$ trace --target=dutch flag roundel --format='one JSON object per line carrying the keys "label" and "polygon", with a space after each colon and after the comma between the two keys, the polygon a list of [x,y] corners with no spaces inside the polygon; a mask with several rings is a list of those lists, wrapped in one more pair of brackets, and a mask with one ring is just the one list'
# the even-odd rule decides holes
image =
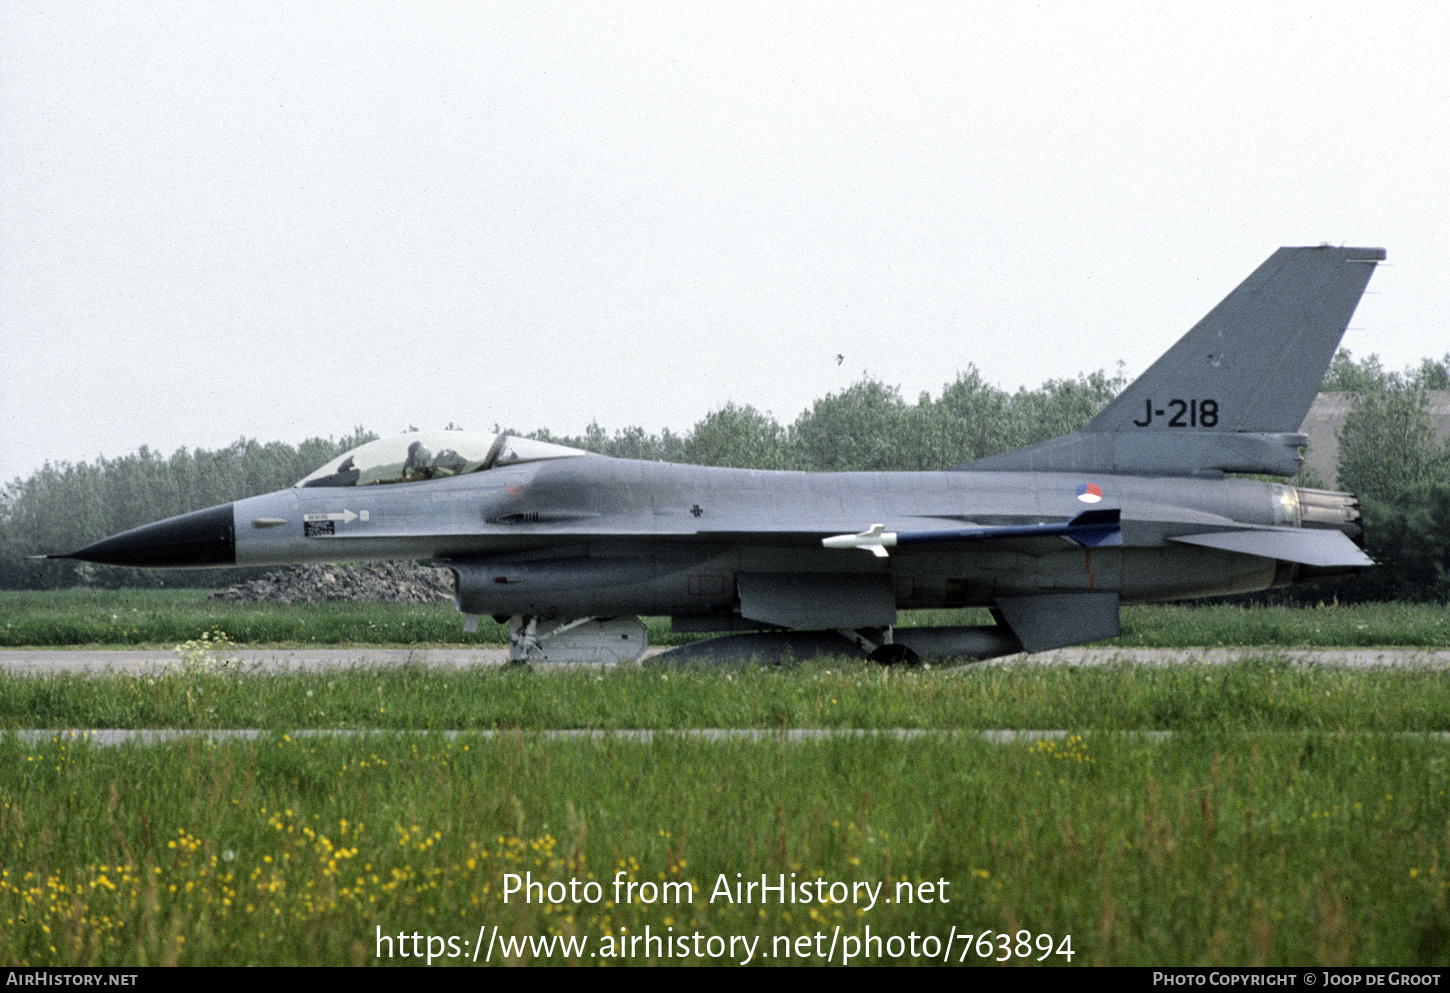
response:
{"label": "dutch flag roundel", "polygon": [[1078,486],[1076,493],[1078,500],[1085,503],[1092,504],[1099,502],[1103,499],[1103,491],[1101,487],[1094,483],[1086,483]]}

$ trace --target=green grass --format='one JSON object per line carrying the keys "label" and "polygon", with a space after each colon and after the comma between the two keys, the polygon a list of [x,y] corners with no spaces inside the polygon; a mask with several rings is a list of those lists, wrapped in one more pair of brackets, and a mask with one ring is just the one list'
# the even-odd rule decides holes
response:
{"label": "green grass", "polygon": [[[494,948],[493,960],[595,963],[633,935],[758,938],[755,962],[775,963],[802,938],[812,953],[788,960],[811,965],[838,938],[835,961],[870,934],[883,941],[859,963],[929,962],[920,952],[991,932],[964,960],[979,965],[1022,932],[1053,942],[1045,962],[1084,965],[1450,965],[1450,742],[1450,675],[1436,668],[1351,670],[1287,661],[1284,646],[1444,645],[1445,607],[1310,608],[1128,608],[1120,645],[1261,647],[1234,664],[1055,666],[1003,664],[891,671],[843,660],[790,667],[709,669],[650,662],[640,669],[544,672],[371,667],[265,676],[196,659],[150,676],[0,675],[0,728],[267,728],[257,741],[190,740],[105,748],[63,737],[35,744],[0,732],[0,965],[377,963],[378,934],[438,937],[439,964],[464,964],[478,936],[585,939],[581,952]],[[194,593],[0,594],[0,624],[11,644],[173,645],[219,628],[241,644],[362,644],[382,624],[391,644],[461,642],[453,611],[341,604],[267,609],[213,603]],[[611,730],[698,728],[1067,729],[1069,737],[999,743],[968,735],[709,742],[663,731],[650,744],[610,737]],[[710,900],[715,884],[795,875],[798,880],[932,888],[932,902],[861,905]],[[547,882],[600,883],[602,900],[502,901],[509,873]],[[689,903],[612,902],[612,880],[693,884]],[[530,731],[597,728],[594,740],[554,740]],[[292,734],[307,728],[365,730],[363,738]],[[717,957],[663,959],[678,963],[739,961],[740,950]],[[922,623],[980,623],[980,619],[935,615]],[[461,728],[456,738],[414,732]]]}
{"label": "green grass", "polygon": [[465,644],[504,643],[506,630],[485,617],[476,636],[462,633],[462,618],[451,605],[395,605],[341,601],[317,604],[238,604],[210,598],[205,590],[108,590],[74,589],[59,591],[0,591],[0,647],[49,647],[80,646],[157,647],[188,641],[210,631],[223,631],[234,643],[252,645]]}
{"label": "green grass", "polygon": [[1450,672],[1437,668],[1355,670],[1294,664],[1268,656],[1226,665],[1114,666],[1079,667],[1016,665],[887,671],[858,661],[819,662],[793,669],[738,668],[727,671],[671,667],[531,673],[525,670],[430,670],[421,666],[375,667],[262,675],[225,668],[145,676],[60,674],[39,677],[0,674],[0,728],[201,728],[492,729],[847,728],[1076,728],[1231,733],[1267,731],[1390,732],[1450,731]]}
{"label": "green grass", "polygon": [[[819,965],[833,935],[896,939],[862,962],[912,961],[905,942],[958,934],[951,958],[983,963],[961,935],[1051,935],[1054,953],[1070,935],[1071,965],[1272,964],[1444,965],[1450,961],[1448,748],[1439,741],[1369,735],[1178,736],[1164,742],[1093,732],[1059,741],[997,745],[973,740],[858,740],[712,744],[673,737],[640,743],[376,737],[362,741],[273,737],[249,743],[100,748],[74,743],[0,745],[0,964],[364,964],[377,961],[378,933],[457,936],[466,955],[481,926],[511,936],[587,938],[580,962],[626,935],[760,936],[756,961],[779,962],[788,942],[806,936],[813,954],[788,960]],[[710,900],[717,883],[759,878],[875,884],[932,883],[930,903],[861,905]],[[599,881],[601,901],[502,902],[506,873],[527,873],[540,882]],[[692,883],[693,899],[683,903],[612,902],[617,872],[627,881]],[[559,952],[512,958],[568,961]]]}
{"label": "green grass", "polygon": [[[409,606],[342,601],[322,604],[236,604],[208,598],[205,591],[109,590],[78,589],[37,592],[0,591],[0,647],[129,646],[167,646],[199,637],[204,632],[221,631],[237,644],[253,646],[464,645],[504,643],[505,627],[483,617],[477,635],[463,634],[461,617],[451,605]],[[1130,605],[1123,609],[1123,636],[1105,644],[1127,647],[1348,647],[1381,646],[1450,647],[1450,606],[1425,604],[1369,604],[1310,608],[1171,605]],[[915,612],[901,616],[903,626],[920,626],[992,623],[985,610]],[[696,636],[672,635],[668,618],[647,618],[651,644],[664,645],[694,640]]]}
{"label": "green grass", "polygon": [[1123,612],[1123,635],[1104,644],[1152,648],[1211,647],[1303,647],[1348,648],[1379,646],[1441,648],[1450,647],[1450,605],[1393,603],[1349,605],[1324,604],[1314,607],[1269,606],[1246,608],[1234,605],[1203,605],[1185,604],[1128,606]]}

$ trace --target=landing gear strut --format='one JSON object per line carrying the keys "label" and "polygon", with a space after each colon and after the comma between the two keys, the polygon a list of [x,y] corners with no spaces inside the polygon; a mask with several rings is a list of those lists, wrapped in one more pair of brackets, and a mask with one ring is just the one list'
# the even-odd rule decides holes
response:
{"label": "landing gear strut", "polygon": [[840,630],[839,633],[857,644],[867,655],[870,661],[886,666],[901,664],[914,665],[921,661],[917,653],[905,645],[895,642],[893,628],[889,627],[853,630]]}

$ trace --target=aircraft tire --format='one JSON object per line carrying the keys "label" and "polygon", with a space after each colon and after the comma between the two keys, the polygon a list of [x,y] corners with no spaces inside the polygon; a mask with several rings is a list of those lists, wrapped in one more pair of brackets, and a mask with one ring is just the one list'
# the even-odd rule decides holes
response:
{"label": "aircraft tire", "polygon": [[869,660],[884,666],[902,665],[913,666],[920,664],[920,659],[916,652],[904,645],[898,644],[883,644],[870,653]]}

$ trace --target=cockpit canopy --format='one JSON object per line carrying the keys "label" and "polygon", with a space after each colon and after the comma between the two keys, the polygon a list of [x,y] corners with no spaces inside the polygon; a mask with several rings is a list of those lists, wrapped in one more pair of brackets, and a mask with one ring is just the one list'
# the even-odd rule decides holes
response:
{"label": "cockpit canopy", "polygon": [[358,447],[331,461],[297,483],[297,487],[334,487],[374,485],[424,481],[489,470],[494,467],[561,458],[586,456],[592,453],[560,445],[501,434],[497,435],[456,431],[411,433],[373,441]]}

